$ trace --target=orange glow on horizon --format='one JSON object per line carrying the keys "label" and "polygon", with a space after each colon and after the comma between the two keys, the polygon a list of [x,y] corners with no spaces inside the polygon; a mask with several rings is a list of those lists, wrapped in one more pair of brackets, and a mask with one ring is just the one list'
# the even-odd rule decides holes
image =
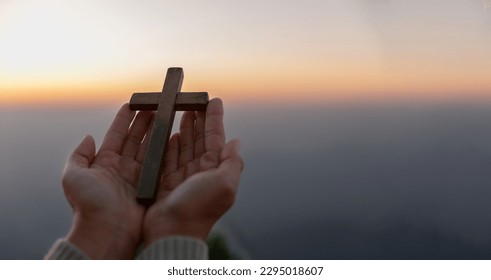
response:
{"label": "orange glow on horizon", "polygon": [[[242,7],[208,3],[205,17],[203,2],[165,4],[150,0],[147,5],[123,4],[114,11],[112,5],[93,0],[75,0],[69,4],[62,0],[30,1],[9,1],[0,3],[0,106],[69,106],[91,106],[126,102],[133,92],[161,91],[166,67],[183,67],[185,74],[183,91],[208,91],[212,97],[217,96],[235,103],[321,103],[353,101],[470,100],[491,99],[491,58],[489,29],[491,22],[491,10],[482,8],[481,3],[461,0],[413,1],[395,0],[377,4],[361,4],[356,1],[314,1],[309,5],[300,5],[293,1],[285,1],[281,7],[255,0]],[[175,11],[184,11],[190,16],[177,18]]]}
{"label": "orange glow on horizon", "polygon": [[[369,65],[364,66],[334,65],[332,69],[290,68],[283,70],[279,67],[273,71],[261,72],[247,69],[240,71],[206,71],[206,69],[194,69],[186,71],[182,91],[208,91],[211,97],[220,97],[234,103],[250,103],[254,102],[267,103],[288,103],[295,102],[316,104],[330,102],[369,101],[439,100],[454,99],[491,99],[491,79],[487,80],[486,74],[452,69],[407,69],[403,72],[390,73],[384,69],[373,68]],[[39,80],[32,84],[24,84],[16,82],[4,83],[0,86],[0,104],[21,106],[48,105],[92,106],[127,102],[133,92],[156,92],[161,90],[164,77],[163,73],[148,73],[134,79],[130,75],[116,79],[112,77],[96,80],[77,80],[73,78],[65,80]]]}

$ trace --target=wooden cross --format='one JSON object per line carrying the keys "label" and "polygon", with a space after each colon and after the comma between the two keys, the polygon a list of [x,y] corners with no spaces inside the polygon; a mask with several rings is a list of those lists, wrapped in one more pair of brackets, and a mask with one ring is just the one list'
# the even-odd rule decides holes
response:
{"label": "wooden cross", "polygon": [[180,93],[184,75],[182,68],[169,68],[165,80],[162,92],[148,93],[134,93],[130,99],[130,110],[157,110],[156,115],[144,161],[139,180],[136,197],[139,203],[147,206],[153,203],[159,186],[161,182],[161,176],[168,142],[172,128],[175,115],[175,111],[205,111],[209,100],[208,93],[204,92],[184,93]]}

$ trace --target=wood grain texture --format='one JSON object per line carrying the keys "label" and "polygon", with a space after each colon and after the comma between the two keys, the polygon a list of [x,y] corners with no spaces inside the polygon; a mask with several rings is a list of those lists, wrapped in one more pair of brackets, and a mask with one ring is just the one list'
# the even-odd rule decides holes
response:
{"label": "wood grain texture", "polygon": [[205,111],[209,100],[208,93],[204,92],[182,93],[180,92],[184,76],[182,68],[169,68],[167,73],[162,92],[142,93],[136,93],[132,95],[130,102],[130,110],[156,110],[155,121],[151,131],[148,149],[147,149],[139,179],[136,198],[138,202],[143,205],[151,205],[154,201],[157,193],[160,186],[161,176],[169,139],[176,110],[181,111]]}
{"label": "wood grain texture", "polygon": [[[209,101],[209,97],[207,92],[182,92],[177,95],[175,103],[175,111],[205,111]],[[157,110],[159,102],[160,97],[162,93],[158,92],[149,92],[147,93],[134,93],[131,98],[130,103],[130,110]]]}

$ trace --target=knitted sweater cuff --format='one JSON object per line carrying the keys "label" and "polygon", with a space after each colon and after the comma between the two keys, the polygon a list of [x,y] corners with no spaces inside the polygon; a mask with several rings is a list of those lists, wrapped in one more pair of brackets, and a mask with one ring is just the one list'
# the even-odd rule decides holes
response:
{"label": "knitted sweater cuff", "polygon": [[[146,248],[138,255],[136,259],[141,260],[203,260],[208,259],[208,249],[205,242],[201,240],[189,237],[181,236],[172,236],[156,241]],[[49,260],[88,260],[89,258],[78,247],[63,239],[59,239],[54,244],[44,259]]]}
{"label": "knitted sweater cuff", "polygon": [[137,259],[142,260],[204,260],[208,259],[208,248],[205,242],[199,239],[183,236],[173,236],[158,240],[147,247],[137,256]]}
{"label": "knitted sweater cuff", "polygon": [[58,239],[44,258],[44,259],[49,260],[88,260],[89,258],[78,248],[74,245],[67,241],[63,239]]}

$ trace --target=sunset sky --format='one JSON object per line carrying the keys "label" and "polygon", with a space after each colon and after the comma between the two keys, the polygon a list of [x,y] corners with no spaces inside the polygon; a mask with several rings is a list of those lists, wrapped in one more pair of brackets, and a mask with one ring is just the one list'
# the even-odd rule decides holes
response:
{"label": "sunset sky", "polygon": [[303,102],[310,103],[358,100],[472,100],[491,99],[491,9],[489,0],[392,0],[252,1],[166,1],[76,0],[72,1],[50,0],[1,0],[0,5],[0,105],[21,104],[113,104],[127,101],[132,92],[160,91],[167,67],[182,66],[186,74],[183,91],[209,91],[211,96],[219,96],[232,102]]}
{"label": "sunset sky", "polygon": [[[0,259],[41,259],[56,239],[66,235],[72,222],[70,205],[64,197],[60,179],[67,157],[86,134],[92,135],[99,146],[118,109],[135,92],[160,91],[168,67],[183,67],[185,73],[183,91],[208,91],[211,97],[224,98],[226,139],[240,138],[245,165],[236,202],[220,224],[251,258],[404,259],[491,259],[491,175],[491,0],[139,0],[0,0],[0,239]],[[176,115],[173,129],[178,131],[182,112]]]}

